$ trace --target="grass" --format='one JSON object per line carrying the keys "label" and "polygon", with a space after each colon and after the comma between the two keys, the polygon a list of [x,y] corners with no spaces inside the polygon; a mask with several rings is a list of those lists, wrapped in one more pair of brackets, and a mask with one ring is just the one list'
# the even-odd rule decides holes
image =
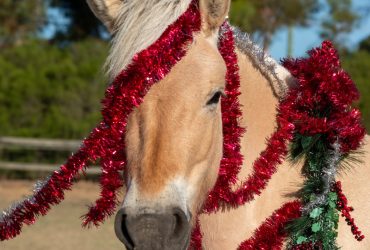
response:
{"label": "grass", "polygon": [[[124,249],[123,245],[117,239],[114,232],[113,221],[113,217],[99,228],[83,229],[81,226],[81,221],[80,216],[87,212],[87,205],[91,204],[99,195],[99,184],[90,182],[80,182],[74,185],[73,191],[67,192],[66,199],[58,206],[53,208],[47,216],[38,219],[35,225],[29,226],[25,226],[22,233],[16,238],[12,240],[4,242],[0,242],[0,250],[63,250],[102,250],[113,250]],[[25,195],[29,195],[33,185],[33,181],[14,181],[0,180],[0,211],[6,208],[15,201],[22,199]]]}

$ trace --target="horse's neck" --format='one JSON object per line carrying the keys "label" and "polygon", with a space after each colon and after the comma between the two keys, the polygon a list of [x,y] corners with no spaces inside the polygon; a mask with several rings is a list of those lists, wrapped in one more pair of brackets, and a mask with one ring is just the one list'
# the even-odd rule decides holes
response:
{"label": "horse's neck", "polygon": [[[262,68],[263,65],[257,63],[253,57],[254,54],[249,54],[238,50],[238,56],[241,81],[241,91],[240,102],[242,106],[243,117],[241,122],[242,126],[246,127],[246,132],[241,141],[242,151],[244,158],[244,163],[238,179],[245,180],[252,171],[254,161],[259,157],[261,152],[267,148],[266,139],[270,137],[276,130],[277,122],[276,124],[277,107],[279,103],[279,99],[284,97],[289,86],[294,83],[293,77],[282,67],[275,62],[270,61],[272,66],[268,69],[274,72],[265,72],[266,68]],[[273,175],[265,190],[251,202],[245,205],[241,212],[251,224],[256,225],[245,229],[249,234],[279,207],[290,200],[295,198],[287,195],[296,192],[302,181],[302,177],[300,173],[302,166],[289,167],[289,162],[285,162],[278,168],[277,173]],[[273,67],[272,63],[276,63]]]}
{"label": "horse's neck", "polygon": [[[241,91],[240,102],[242,106],[243,118],[242,116],[241,125],[246,128],[246,132],[241,141],[242,153],[244,157],[244,163],[241,171],[239,175],[239,180],[245,180],[252,171],[254,162],[267,147],[266,141],[276,130],[277,124],[276,122],[277,108],[280,98],[283,98],[290,86],[295,83],[294,79],[285,68],[267,58],[270,64],[269,68],[263,67],[263,62],[256,63],[253,53],[249,54],[244,51],[237,51],[240,71],[241,83]],[[275,209],[283,203],[291,199],[286,195],[294,193],[302,181],[302,177],[300,173],[302,166],[295,166],[293,169],[285,165],[291,165],[286,160],[283,165],[278,167],[277,173],[273,175],[267,187],[258,198],[256,202],[249,204],[251,206],[266,206],[267,211]],[[269,200],[274,198],[274,203]]]}
{"label": "horse's neck", "polygon": [[[251,237],[253,233],[272,213],[286,202],[295,198],[286,195],[297,191],[303,181],[300,171],[302,166],[288,167],[286,161],[272,177],[266,189],[252,201],[243,206],[214,214],[200,216],[203,235],[203,243],[204,249],[220,250],[225,249],[236,249],[241,242]],[[240,180],[244,180],[252,170],[253,163],[266,146],[266,140],[276,129],[276,108],[279,98],[278,93],[284,93],[283,86],[277,84],[264,71],[263,65],[256,63],[255,58],[244,51],[237,50],[241,80],[241,95],[239,99],[242,106],[243,118],[240,124],[248,129],[242,139],[242,153],[245,159],[242,170],[239,176]],[[368,211],[370,207],[370,203],[364,203],[368,197],[370,170],[370,137],[367,137],[369,144],[366,150],[366,164],[360,165],[358,173],[353,173],[345,179],[341,179],[352,204],[359,208],[354,213],[361,225],[364,232],[370,234],[370,225],[368,218]],[[343,249],[353,249],[355,241],[342,219],[339,234],[339,242]],[[281,83],[287,86],[294,83],[292,79],[287,79],[283,77]],[[357,249],[369,249],[370,241],[363,245]],[[356,185],[353,185],[353,179],[357,179]]]}
{"label": "horse's neck", "polygon": [[247,131],[242,139],[242,152],[245,158],[244,165],[240,176],[242,180],[251,172],[253,162],[259,155],[261,151],[265,149],[266,145],[265,143],[267,138],[274,132],[276,124],[275,120],[277,112],[276,109],[278,102],[278,97],[277,95],[280,91],[279,87],[270,79],[266,75],[261,68],[262,65],[257,65],[251,56],[247,54],[243,51],[237,50],[239,67],[240,68],[241,92],[242,93],[239,99],[242,106],[243,118],[242,116],[241,125],[247,129]]}

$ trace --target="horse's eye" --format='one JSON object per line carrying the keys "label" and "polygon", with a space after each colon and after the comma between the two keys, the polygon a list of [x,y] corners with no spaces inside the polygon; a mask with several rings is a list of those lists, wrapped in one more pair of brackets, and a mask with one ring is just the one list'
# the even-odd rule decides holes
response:
{"label": "horse's eye", "polygon": [[217,91],[219,92],[216,92],[213,96],[207,103],[207,105],[219,104],[217,103],[219,102],[221,95],[222,97],[222,93],[221,91]]}

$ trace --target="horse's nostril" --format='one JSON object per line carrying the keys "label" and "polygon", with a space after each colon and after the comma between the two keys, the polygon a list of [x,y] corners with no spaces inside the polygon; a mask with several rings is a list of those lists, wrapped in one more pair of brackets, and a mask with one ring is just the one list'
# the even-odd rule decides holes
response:
{"label": "horse's nostril", "polygon": [[115,220],[115,232],[119,240],[124,243],[128,250],[129,249],[130,250],[134,248],[134,243],[130,235],[127,225],[127,214],[126,214],[124,209],[120,209],[117,214]]}
{"label": "horse's nostril", "polygon": [[175,207],[173,215],[175,219],[174,222],[173,238],[176,239],[182,238],[186,232],[189,226],[189,224],[187,218],[185,214],[181,209]]}
{"label": "horse's nostril", "polygon": [[126,246],[130,250],[134,249],[143,250],[149,249],[156,250],[183,249],[187,247],[190,234],[190,225],[185,213],[180,208],[172,208],[168,209],[164,209],[157,213],[131,214],[126,214],[125,209],[121,209],[116,216],[115,229],[117,236]]}
{"label": "horse's nostril", "polygon": [[126,218],[127,220],[127,215],[125,214],[123,214],[122,217],[121,227],[122,233],[124,237],[128,244],[128,246],[133,248],[134,244],[134,243],[130,235],[128,230],[126,220],[127,222]]}

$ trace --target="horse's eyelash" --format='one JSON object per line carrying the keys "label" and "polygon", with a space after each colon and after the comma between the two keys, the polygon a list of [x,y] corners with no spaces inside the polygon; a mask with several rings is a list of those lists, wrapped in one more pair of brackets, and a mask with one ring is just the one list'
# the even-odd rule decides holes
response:
{"label": "horse's eyelash", "polygon": [[213,94],[212,98],[208,100],[210,101],[207,102],[207,105],[217,104],[219,101],[221,97],[222,95],[223,97],[223,92],[221,91],[217,91],[217,92]]}

